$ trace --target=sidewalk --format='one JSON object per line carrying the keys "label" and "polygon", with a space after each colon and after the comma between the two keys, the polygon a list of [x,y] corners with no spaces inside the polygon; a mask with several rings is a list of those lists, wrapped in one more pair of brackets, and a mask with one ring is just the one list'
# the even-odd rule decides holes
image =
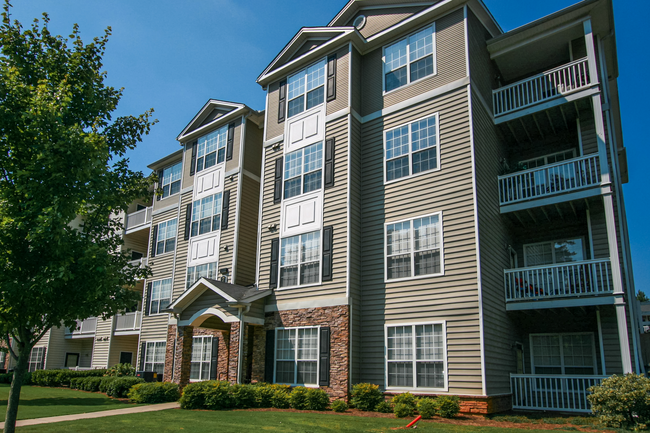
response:
{"label": "sidewalk", "polygon": [[[108,410],[96,412],[60,416],[21,420],[17,421],[16,426],[25,426],[77,420],[82,419],[89,419],[110,416],[131,414],[165,410],[179,408],[179,402],[174,402],[172,403],[166,403],[135,407],[122,409]],[[4,429],[4,422],[0,422],[0,429]]]}

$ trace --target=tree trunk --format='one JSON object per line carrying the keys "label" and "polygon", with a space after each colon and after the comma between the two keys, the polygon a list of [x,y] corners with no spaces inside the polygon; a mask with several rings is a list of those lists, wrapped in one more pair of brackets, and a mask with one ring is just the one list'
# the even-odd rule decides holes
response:
{"label": "tree trunk", "polygon": [[14,433],[17,416],[20,394],[25,374],[27,371],[27,367],[30,354],[30,351],[25,349],[23,345],[18,345],[16,349],[18,352],[18,357],[17,364],[15,367],[9,395],[4,428],[4,433]]}

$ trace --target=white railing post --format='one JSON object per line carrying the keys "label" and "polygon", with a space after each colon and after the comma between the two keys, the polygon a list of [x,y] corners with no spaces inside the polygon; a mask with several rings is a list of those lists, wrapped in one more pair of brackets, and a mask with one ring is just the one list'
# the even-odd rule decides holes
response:
{"label": "white railing post", "polygon": [[577,412],[590,412],[590,405],[587,397],[589,394],[588,389],[592,386],[600,384],[607,376],[595,376],[529,375],[511,374],[511,389],[513,405],[513,409],[554,410]]}

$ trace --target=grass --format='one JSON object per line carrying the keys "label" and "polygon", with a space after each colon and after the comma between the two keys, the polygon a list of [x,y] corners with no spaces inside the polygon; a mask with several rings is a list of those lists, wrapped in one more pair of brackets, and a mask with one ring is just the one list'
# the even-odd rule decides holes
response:
{"label": "grass", "polygon": [[[103,394],[85,392],[61,388],[52,388],[28,386],[22,386],[18,414],[18,420],[83,413],[130,407],[134,405],[110,398]],[[0,383],[0,422],[5,420],[7,403],[10,389],[10,385]]]}
{"label": "grass", "polygon": [[536,413],[518,414],[514,415],[510,414],[497,414],[488,416],[488,418],[494,421],[517,423],[550,424],[567,424],[577,426],[583,426],[591,428],[599,428],[601,426],[597,417],[585,415],[586,416],[573,416],[569,415],[565,416],[549,417],[548,414],[542,412],[540,413]]}
{"label": "grass", "polygon": [[[216,431],[221,433],[264,432],[309,433],[332,432],[393,432],[392,428],[406,426],[410,420],[383,418],[360,417],[309,413],[261,411],[189,411],[177,409],[145,413],[40,425],[20,427],[20,433],[69,432],[98,432],[107,433],[128,431],[129,433],[148,432],[173,432],[212,433]],[[419,422],[417,432],[485,433],[529,433],[536,430],[509,429],[492,427],[478,427],[428,422]]]}

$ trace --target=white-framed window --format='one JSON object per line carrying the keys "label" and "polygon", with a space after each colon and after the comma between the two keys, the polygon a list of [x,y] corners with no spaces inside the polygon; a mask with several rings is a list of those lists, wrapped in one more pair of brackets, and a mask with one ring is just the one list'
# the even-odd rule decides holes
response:
{"label": "white-framed window", "polygon": [[221,163],[225,161],[226,148],[228,132],[228,125],[199,138],[197,142],[197,149],[196,172],[198,172]]}
{"label": "white-framed window", "polygon": [[210,380],[210,374],[212,354],[212,346],[213,336],[199,336],[197,337],[193,337],[192,342],[191,367],[190,370],[190,380],[197,381]]}
{"label": "white-framed window", "polygon": [[218,274],[218,268],[217,270],[218,262],[213,262],[190,267],[187,268],[186,288],[190,287],[197,281],[202,277],[210,279],[216,279]]}
{"label": "white-framed window", "polygon": [[581,333],[552,333],[530,334],[531,362],[533,374],[591,375],[597,373],[594,334],[589,332]]}
{"label": "white-framed window", "polygon": [[417,218],[385,224],[386,265],[385,270],[385,280],[398,280],[428,276],[443,275],[444,271],[443,238],[442,225],[442,212]]}
{"label": "white-framed window", "polygon": [[322,59],[321,61],[289,77],[287,81],[288,90],[287,95],[287,117],[289,118],[309,109],[313,108],[323,103],[325,99],[325,83],[326,67],[327,63],[326,59]]}
{"label": "white-framed window", "polygon": [[322,186],[323,148],[323,143],[319,142],[287,154],[285,157],[284,172],[284,199],[286,199],[314,191],[319,190]]}
{"label": "white-framed window", "polygon": [[384,135],[385,153],[385,182],[390,182],[398,179],[436,170],[440,168],[439,121],[439,116],[437,112],[433,115],[387,131]]}
{"label": "white-framed window", "polygon": [[180,162],[162,170],[162,176],[160,180],[160,187],[162,190],[162,198],[165,198],[176,193],[180,192],[181,186],[181,181],[182,163]]}
{"label": "white-framed window", "polygon": [[320,264],[321,260],[320,235],[320,231],[311,232],[281,239],[280,264],[280,288],[315,284],[320,283]]}
{"label": "white-framed window", "polygon": [[318,385],[318,363],[319,331],[319,327],[301,327],[299,328],[276,328],[275,349],[275,383],[280,383],[294,385]]}
{"label": "white-framed window", "polygon": [[43,360],[45,353],[46,347],[33,347],[30,353],[28,364],[28,371],[31,372],[42,369],[43,367]]}
{"label": "white-framed window", "polygon": [[531,169],[575,158],[575,152],[574,148],[569,150],[563,151],[550,154],[539,157],[521,161],[520,163],[525,165],[527,169]]}
{"label": "white-framed window", "polygon": [[410,324],[400,325],[386,325],[386,339],[385,343],[386,353],[386,383],[388,388],[412,388],[447,389],[446,327],[445,322],[439,323]]}
{"label": "white-framed window", "polygon": [[172,278],[167,279],[154,281],[153,280],[151,288],[152,292],[151,294],[150,315],[158,314],[171,303],[172,291]]}
{"label": "white-framed window", "polygon": [[552,241],[548,241],[524,245],[524,262],[526,267],[549,265],[561,263],[583,261],[585,256],[584,251],[584,243],[583,238],[574,238],[570,239],[563,239]]}
{"label": "white-framed window", "polygon": [[6,359],[7,357],[7,352],[3,351],[0,351],[0,368],[5,368]]}
{"label": "white-framed window", "polygon": [[432,24],[412,34],[405,38],[385,47],[383,51],[384,83],[384,91],[388,92],[436,73],[435,30],[435,24]]}
{"label": "white-framed window", "polygon": [[177,230],[177,219],[173,219],[158,224],[158,227],[156,243],[156,254],[158,255],[174,251],[175,247],[176,238]]}
{"label": "white-framed window", "polygon": [[145,350],[144,371],[152,371],[156,372],[161,375],[164,373],[165,356],[166,346],[166,341],[151,341],[146,343]]}
{"label": "white-framed window", "polygon": [[192,216],[191,221],[191,236],[199,235],[215,231],[220,229],[222,206],[222,193],[218,193],[201,199],[200,199],[193,202]]}

